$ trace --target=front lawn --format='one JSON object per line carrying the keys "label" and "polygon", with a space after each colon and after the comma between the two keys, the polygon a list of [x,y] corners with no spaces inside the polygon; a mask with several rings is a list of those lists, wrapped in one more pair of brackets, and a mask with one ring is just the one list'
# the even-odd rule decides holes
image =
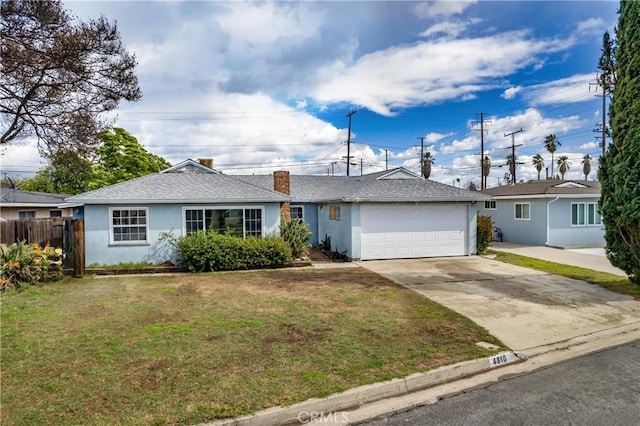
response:
{"label": "front lawn", "polygon": [[603,272],[570,265],[561,264],[505,252],[490,250],[489,253],[494,255],[496,260],[549,273],[583,281],[600,286],[606,289],[620,294],[632,296],[640,301],[640,286],[631,282],[628,278]]}
{"label": "front lawn", "polygon": [[475,345],[480,341],[500,343],[471,321],[415,293],[361,268],[322,270],[300,269],[163,276],[117,276],[102,278],[68,279],[13,295],[4,295],[1,300],[2,424],[58,424],[131,425],[142,424],[190,424],[251,413],[271,406],[292,404],[313,397],[320,397],[361,385],[399,377],[494,353]]}

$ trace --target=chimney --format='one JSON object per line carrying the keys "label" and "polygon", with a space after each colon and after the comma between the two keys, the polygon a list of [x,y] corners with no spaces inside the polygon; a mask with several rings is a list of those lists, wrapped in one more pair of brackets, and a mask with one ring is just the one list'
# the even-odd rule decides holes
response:
{"label": "chimney", "polygon": [[[281,193],[285,194],[290,195],[290,176],[288,171],[274,171],[273,175],[274,183],[274,190]],[[291,221],[290,210],[290,201],[285,202],[281,203],[280,213],[281,217],[284,221]]]}
{"label": "chimney", "polygon": [[211,169],[213,169],[214,163],[214,159],[212,158],[198,158],[198,160],[199,164],[200,164]]}

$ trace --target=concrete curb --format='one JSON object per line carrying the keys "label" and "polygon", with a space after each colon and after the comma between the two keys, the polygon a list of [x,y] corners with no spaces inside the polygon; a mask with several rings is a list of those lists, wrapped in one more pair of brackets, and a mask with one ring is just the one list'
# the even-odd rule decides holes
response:
{"label": "concrete curb", "polygon": [[462,362],[457,364],[441,367],[425,373],[416,373],[402,379],[398,379],[362,386],[323,398],[314,398],[286,407],[279,406],[260,411],[252,415],[206,423],[200,426],[259,426],[296,424],[309,422],[315,414],[350,410],[369,403],[407,394],[445,383],[470,377],[497,368],[526,360],[523,356],[507,350],[491,357]]}

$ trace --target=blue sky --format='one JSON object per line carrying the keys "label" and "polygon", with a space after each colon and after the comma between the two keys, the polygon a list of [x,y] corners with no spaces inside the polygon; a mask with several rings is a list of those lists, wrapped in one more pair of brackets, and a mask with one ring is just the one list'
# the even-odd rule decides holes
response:
{"label": "blue sky", "polygon": [[[176,163],[188,158],[213,157],[217,168],[228,174],[267,173],[283,168],[295,174],[326,174],[333,166],[334,174],[346,174],[347,113],[354,108],[351,152],[357,165],[351,167],[351,175],[378,171],[384,169],[387,156],[389,167],[402,166],[419,171],[420,136],[436,159],[431,178],[449,184],[459,179],[462,187],[480,180],[480,134],[472,124],[483,111],[488,121],[484,148],[494,165],[504,164],[512,140],[503,135],[523,128],[515,137],[519,162],[518,179],[536,179],[537,173],[531,165],[531,156],[540,152],[549,168],[552,159],[543,147],[544,135],[555,133],[561,144],[555,156],[568,155],[572,164],[566,178],[583,178],[580,162],[584,153],[593,155],[591,180],[595,178],[599,148],[593,130],[601,120],[602,103],[589,83],[595,81],[604,30],[612,32],[617,20],[618,2],[606,1],[333,2],[213,2],[209,1],[129,2],[66,1],[64,6],[82,19],[104,15],[117,22],[127,48],[136,54],[143,99],[134,104],[120,104],[114,125],[127,129],[150,151]],[[2,155],[2,169],[28,175],[43,165],[31,143],[6,147]],[[497,186],[507,169],[493,167],[487,186]]]}

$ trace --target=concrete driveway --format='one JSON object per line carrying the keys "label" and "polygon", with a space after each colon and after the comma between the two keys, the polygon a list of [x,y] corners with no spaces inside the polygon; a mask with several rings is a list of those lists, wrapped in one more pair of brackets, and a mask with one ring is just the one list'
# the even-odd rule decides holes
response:
{"label": "concrete driveway", "polygon": [[460,258],[409,259],[358,262],[361,266],[384,276],[466,316],[485,328],[513,350],[524,352],[530,349],[601,331],[634,324],[640,327],[640,302],[584,282],[507,264],[477,256]]}

